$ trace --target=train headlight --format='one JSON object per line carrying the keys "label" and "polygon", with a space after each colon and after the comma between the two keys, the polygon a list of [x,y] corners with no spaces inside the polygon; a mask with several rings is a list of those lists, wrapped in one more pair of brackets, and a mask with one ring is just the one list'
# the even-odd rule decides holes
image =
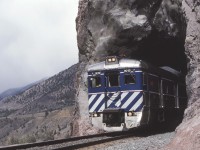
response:
{"label": "train headlight", "polygon": [[100,117],[100,113],[94,113],[93,112],[92,117]]}
{"label": "train headlight", "polygon": [[128,111],[127,116],[133,116],[134,113],[133,112],[129,112]]}
{"label": "train headlight", "polygon": [[115,62],[116,60],[116,58],[112,58],[112,62]]}
{"label": "train headlight", "polygon": [[108,56],[106,59],[106,63],[107,65],[112,64],[118,64],[119,62],[119,61],[116,56]]}
{"label": "train headlight", "polygon": [[95,72],[96,75],[99,75],[101,73],[99,72]]}

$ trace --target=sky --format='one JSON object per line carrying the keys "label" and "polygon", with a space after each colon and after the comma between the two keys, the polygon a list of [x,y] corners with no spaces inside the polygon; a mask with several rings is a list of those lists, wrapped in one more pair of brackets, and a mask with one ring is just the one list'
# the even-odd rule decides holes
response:
{"label": "sky", "polygon": [[20,87],[39,80],[45,78],[52,76],[78,62],[78,51],[76,38],[75,21],[78,11],[78,0],[0,0],[0,93],[10,88]]}

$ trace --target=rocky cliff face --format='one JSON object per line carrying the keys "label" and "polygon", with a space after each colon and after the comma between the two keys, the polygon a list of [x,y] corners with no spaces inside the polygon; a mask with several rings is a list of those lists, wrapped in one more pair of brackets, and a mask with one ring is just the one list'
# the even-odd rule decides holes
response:
{"label": "rocky cliff face", "polygon": [[195,149],[200,149],[200,94],[200,2],[197,0],[183,0],[182,5],[183,3],[182,8],[184,12],[186,18],[187,24],[186,36],[185,45],[185,52],[187,56],[188,60],[188,73],[186,77],[187,88],[188,96],[188,108],[186,109],[184,119],[182,124],[177,128],[177,132],[176,136],[169,146],[168,149],[172,149],[174,148],[182,150]]}
{"label": "rocky cliff face", "polygon": [[[117,0],[79,0],[79,11],[77,19],[77,37],[79,50],[80,62],[89,64],[103,60],[106,56],[115,55],[122,57],[126,57],[146,60],[151,63],[158,66],[167,65],[179,70],[187,75],[186,78],[188,97],[188,107],[185,113],[184,120],[177,130],[177,135],[171,145],[173,147],[179,148],[181,143],[183,146],[186,139],[191,143],[186,149],[199,144],[199,142],[195,144],[199,137],[197,133],[200,122],[196,121],[200,111],[198,109],[200,106],[200,77],[200,54],[199,50],[200,40],[200,4],[198,0]],[[84,93],[83,89],[78,89]],[[183,147],[179,149],[185,149]]]}
{"label": "rocky cliff face", "polygon": [[104,60],[107,55],[117,55],[123,57],[128,57],[132,58],[143,59],[156,65],[169,65],[186,73],[186,59],[184,53],[184,42],[186,30],[186,24],[182,9],[181,8],[181,1],[175,0],[171,1],[169,0],[165,1],[159,0],[123,0],[118,1],[108,0],[105,1],[101,0],[80,0],[79,11],[77,19],[78,47],[79,47],[80,61],[91,61],[89,62]]}

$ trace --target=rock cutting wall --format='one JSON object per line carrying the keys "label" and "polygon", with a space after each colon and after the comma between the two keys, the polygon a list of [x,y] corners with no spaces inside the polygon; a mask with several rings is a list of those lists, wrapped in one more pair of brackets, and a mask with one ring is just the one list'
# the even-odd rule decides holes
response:
{"label": "rock cutting wall", "polygon": [[183,3],[182,8],[185,14],[187,22],[187,27],[185,45],[185,50],[188,60],[188,73],[186,78],[188,97],[188,108],[186,109],[184,119],[182,124],[177,128],[177,132],[176,136],[169,146],[168,145],[168,149],[174,149],[174,148],[182,150],[195,149],[195,150],[200,149],[200,94],[200,1],[196,0],[183,0],[182,5]]}
{"label": "rock cutting wall", "polygon": [[[184,122],[177,128],[177,136],[169,146],[178,148],[188,140],[191,144],[186,147],[183,146],[181,149],[194,148],[195,142],[199,140],[200,136],[197,133],[200,122],[198,116],[200,113],[200,98],[199,100],[200,94],[200,55],[199,51],[200,43],[200,4],[199,0],[116,0],[80,0],[78,16],[76,21],[77,25],[77,36],[80,62],[83,63],[89,64],[103,60],[109,55],[114,55],[131,58],[143,59],[155,65],[160,66],[167,65],[179,70],[186,74],[187,91],[189,99],[188,109],[185,112]],[[83,87],[78,89],[86,94],[87,90],[83,91],[85,83],[83,82]],[[86,75],[84,70],[82,78],[85,81],[84,75]],[[87,105],[86,101],[83,105]]]}

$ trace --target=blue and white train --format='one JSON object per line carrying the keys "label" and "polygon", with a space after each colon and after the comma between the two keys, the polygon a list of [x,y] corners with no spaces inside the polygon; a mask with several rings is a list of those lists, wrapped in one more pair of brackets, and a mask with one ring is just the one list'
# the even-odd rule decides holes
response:
{"label": "blue and white train", "polygon": [[167,67],[157,68],[141,60],[127,59],[119,59],[114,56],[110,56],[103,62],[92,65],[88,67],[88,90],[89,108],[89,112],[93,125],[106,131],[119,131],[126,130],[144,125],[156,124],[176,121],[180,119],[187,104],[184,78],[181,73],[171,68]]}

